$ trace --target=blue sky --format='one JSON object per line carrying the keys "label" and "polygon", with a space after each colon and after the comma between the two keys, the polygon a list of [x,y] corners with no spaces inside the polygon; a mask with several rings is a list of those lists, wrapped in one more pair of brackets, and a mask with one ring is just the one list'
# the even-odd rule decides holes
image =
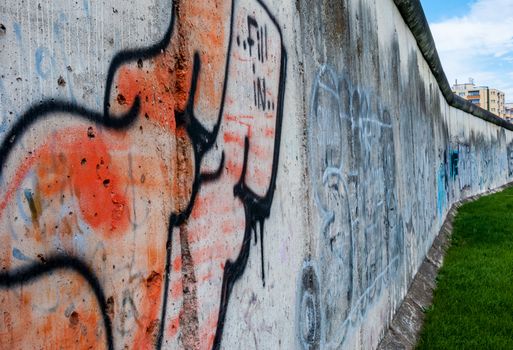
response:
{"label": "blue sky", "polygon": [[421,0],[422,5],[429,22],[438,22],[449,19],[453,17],[462,16],[470,12],[471,5],[477,1],[461,0]]}
{"label": "blue sky", "polygon": [[470,78],[474,78],[476,84],[498,88],[506,93],[507,102],[513,102],[513,0],[421,0],[425,12],[428,19],[443,66],[450,83],[454,83],[456,78],[460,82],[466,82]]}

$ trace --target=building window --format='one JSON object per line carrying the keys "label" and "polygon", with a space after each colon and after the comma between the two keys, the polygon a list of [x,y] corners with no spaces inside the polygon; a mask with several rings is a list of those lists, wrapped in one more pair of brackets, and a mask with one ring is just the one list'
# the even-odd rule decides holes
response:
{"label": "building window", "polygon": [[474,100],[469,100],[474,104],[479,104],[480,103],[480,99],[472,99]]}
{"label": "building window", "polygon": [[469,91],[468,94],[468,96],[479,96],[479,91]]}

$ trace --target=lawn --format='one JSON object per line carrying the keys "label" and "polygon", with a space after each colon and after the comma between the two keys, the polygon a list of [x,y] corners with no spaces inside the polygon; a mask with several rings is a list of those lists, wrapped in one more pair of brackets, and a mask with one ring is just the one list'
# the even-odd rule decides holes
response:
{"label": "lawn", "polygon": [[454,222],[452,241],[437,279],[437,288],[434,294],[434,303],[426,312],[426,320],[417,349],[513,349],[513,188],[508,188],[502,192],[488,196],[466,204],[460,208]]}

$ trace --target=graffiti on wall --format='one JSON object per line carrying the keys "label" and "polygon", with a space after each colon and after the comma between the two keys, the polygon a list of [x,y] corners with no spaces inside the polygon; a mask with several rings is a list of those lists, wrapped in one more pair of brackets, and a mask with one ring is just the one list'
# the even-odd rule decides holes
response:
{"label": "graffiti on wall", "polygon": [[[459,196],[465,196],[470,192],[477,189],[481,191],[491,188],[494,178],[493,173],[503,173],[510,177],[512,176],[511,143],[506,147],[506,152],[505,157],[496,155],[496,149],[502,149],[501,145],[505,143],[505,133],[497,133],[497,138],[492,137],[490,141],[485,141],[483,135],[464,137],[455,137],[449,141],[446,150],[440,151],[442,160],[439,167],[437,181],[437,209],[439,222],[442,222],[445,213],[448,209],[449,203]],[[460,191],[459,195],[455,192]],[[489,169],[495,169],[493,172]]]}
{"label": "graffiti on wall", "polygon": [[510,177],[513,176],[513,142],[512,142],[508,144],[507,149],[507,158],[508,170],[508,174]]}
{"label": "graffiti on wall", "polygon": [[462,143],[458,145],[458,167],[459,183],[459,187],[460,191],[464,191],[471,188],[472,184],[472,173],[474,166],[475,161],[472,150],[470,145],[466,143]]}
{"label": "graffiti on wall", "polygon": [[511,142],[506,148],[506,160],[496,149],[502,149],[502,144],[505,143],[505,134],[498,134],[498,138],[493,138],[489,141],[485,141],[482,135],[477,136],[472,136],[466,140],[464,137],[455,137],[448,142],[446,149],[440,151],[442,161],[441,162],[437,174],[437,210],[439,222],[443,221],[444,215],[449,208],[449,203],[453,202],[459,195],[455,192],[459,191],[464,196],[469,192],[476,189],[483,190],[489,189],[494,180],[492,169],[499,173],[503,172],[509,176],[512,176],[511,170]]}
{"label": "graffiti on wall", "polygon": [[279,26],[265,4],[258,0],[188,2],[175,0],[169,28],[160,42],[150,47],[119,52],[113,59],[107,75],[103,112],[99,112],[67,101],[47,100],[29,107],[4,135],[0,151],[0,269],[0,320],[0,342],[14,347],[153,348],[172,348],[203,349],[220,347],[227,308],[233,286],[245,271],[253,238],[261,247],[261,277],[265,286],[263,241],[265,219],[269,216],[276,182],[282,120],[286,57]]}
{"label": "graffiti on wall", "polygon": [[[391,115],[374,94],[356,87],[344,76],[338,74],[328,66],[323,66],[314,83],[308,124],[310,169],[314,197],[320,220],[319,237],[316,257],[312,257],[303,270],[299,300],[304,302],[299,307],[298,334],[304,349],[315,349],[320,347],[339,348],[345,340],[349,328],[360,322],[371,304],[377,300],[393,275],[398,271],[403,243],[403,231],[396,195],[396,176],[394,138]],[[323,267],[317,270],[311,267],[316,264]]]}
{"label": "graffiti on wall", "polygon": [[437,173],[437,215],[439,224],[443,223],[444,215],[449,208],[449,204],[452,200],[454,196],[454,192],[457,188],[462,191],[467,189],[471,186],[472,174],[473,154],[470,150],[470,145],[456,141],[450,141],[445,149],[440,151],[442,161],[439,166]]}

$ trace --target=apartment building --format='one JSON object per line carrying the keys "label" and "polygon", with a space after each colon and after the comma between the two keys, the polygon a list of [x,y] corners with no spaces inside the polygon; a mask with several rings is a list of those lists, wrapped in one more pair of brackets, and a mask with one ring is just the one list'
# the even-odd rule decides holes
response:
{"label": "apartment building", "polygon": [[500,90],[486,86],[476,86],[471,78],[470,83],[458,84],[454,84],[452,88],[453,92],[459,96],[466,99],[480,107],[493,113],[502,118],[506,118],[505,99],[505,94]]}

